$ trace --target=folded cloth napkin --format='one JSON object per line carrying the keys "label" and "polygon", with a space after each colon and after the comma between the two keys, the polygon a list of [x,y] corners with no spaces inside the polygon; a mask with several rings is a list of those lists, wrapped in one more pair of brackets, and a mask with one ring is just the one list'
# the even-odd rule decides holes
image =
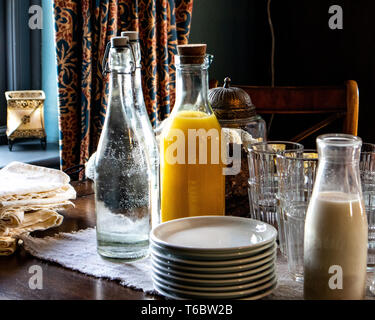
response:
{"label": "folded cloth napkin", "polygon": [[[52,195],[47,196],[43,193],[39,195],[39,194],[35,193],[28,197],[29,198],[10,199],[3,201],[0,198],[0,210],[5,207],[16,206],[40,205],[47,204],[55,204],[64,202],[70,199],[75,199],[76,195],[75,189],[69,184],[59,189],[54,191]],[[1,182],[1,176],[0,179]]]}
{"label": "folded cloth napkin", "polygon": [[3,255],[9,255],[13,254],[16,250],[17,242],[18,241],[16,238],[7,236],[0,236],[0,256]]}
{"label": "folded cloth napkin", "polygon": [[5,228],[13,228],[17,227],[21,225],[24,219],[24,211],[22,210],[9,210],[9,213],[8,213],[1,218],[0,222],[0,226],[2,226]]}
{"label": "folded cloth napkin", "polygon": [[76,193],[73,187],[69,184],[70,178],[64,173],[58,170],[45,168],[17,162],[13,162],[0,171],[0,255],[7,255],[11,254],[15,251],[17,243],[17,239],[22,235],[38,230],[43,230],[61,225],[64,217],[57,212],[57,210],[64,210],[75,206],[69,199],[75,199]]}
{"label": "folded cloth napkin", "polygon": [[[46,209],[55,210],[53,211],[66,210],[74,207],[74,204],[70,201],[64,201],[59,203],[41,204],[36,204],[13,206],[8,206],[0,208],[0,227],[1,225],[1,221],[5,218],[9,216],[16,215],[20,212],[35,211]],[[1,234],[1,230],[0,228],[0,232]],[[17,218],[12,218],[15,219]]]}
{"label": "folded cloth napkin", "polygon": [[15,252],[17,243],[17,239],[21,236],[37,230],[45,230],[50,228],[59,226],[63,221],[63,216],[52,210],[40,210],[31,212],[27,212],[22,216],[24,216],[23,221],[19,226],[15,227],[4,227],[4,224],[0,225],[0,255],[9,255]]}
{"label": "folded cloth napkin", "polygon": [[9,229],[5,226],[0,224],[0,237],[3,236],[7,236],[9,233]]}
{"label": "folded cloth napkin", "polygon": [[0,181],[6,181],[6,183],[0,185],[0,201],[5,201],[10,197],[17,195],[18,200],[18,195],[33,194],[51,191],[59,189],[69,184],[70,179],[66,174],[61,171],[17,162],[13,162],[4,167],[0,172]]}
{"label": "folded cloth napkin", "polygon": [[37,210],[39,211],[27,212],[24,215],[24,219],[22,224],[16,228],[9,228],[9,234],[17,237],[22,234],[28,233],[39,230],[44,230],[48,229],[52,227],[60,226],[63,221],[63,216],[52,210]]}

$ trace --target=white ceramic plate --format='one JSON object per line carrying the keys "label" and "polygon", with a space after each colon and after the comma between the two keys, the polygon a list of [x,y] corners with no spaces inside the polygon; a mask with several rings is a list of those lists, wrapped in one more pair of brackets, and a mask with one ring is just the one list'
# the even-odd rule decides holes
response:
{"label": "white ceramic plate", "polygon": [[264,284],[256,287],[244,290],[235,291],[227,292],[203,292],[187,290],[177,289],[167,285],[163,284],[156,279],[153,279],[153,283],[156,290],[162,293],[159,289],[163,290],[162,291],[171,293],[175,296],[188,299],[236,299],[246,297],[260,292],[264,290],[269,289],[274,286],[278,282],[275,275],[271,280]]}
{"label": "white ceramic plate", "polygon": [[273,247],[271,247],[266,251],[247,258],[227,260],[221,261],[198,261],[192,260],[188,258],[181,258],[170,253],[166,250],[159,250],[152,246],[151,254],[159,258],[170,261],[176,262],[180,264],[192,266],[203,267],[216,267],[233,266],[246,264],[260,260],[265,258],[271,255],[275,252],[277,248],[276,242]]}
{"label": "white ceramic plate", "polygon": [[258,267],[271,261],[275,261],[276,257],[276,251],[273,254],[265,258],[248,264],[231,266],[221,267],[199,267],[184,265],[168,260],[157,257],[155,255],[151,255],[151,260],[153,264],[156,264],[162,268],[169,268],[173,270],[182,271],[186,271],[192,273],[214,274],[243,272]]}
{"label": "white ceramic plate", "polygon": [[[263,290],[257,293],[252,294],[244,297],[239,298],[238,300],[257,300],[265,297],[269,295],[274,291],[277,286],[277,281],[271,288]],[[192,298],[183,298],[170,292],[166,291],[161,288],[154,285],[156,290],[162,295],[169,299],[180,300],[188,300]]]}
{"label": "white ceramic plate", "polygon": [[222,279],[212,279],[192,278],[180,276],[175,275],[169,272],[161,271],[155,267],[151,270],[157,275],[170,281],[181,284],[185,284],[193,286],[220,287],[218,286],[230,286],[239,285],[253,281],[255,281],[266,276],[270,275],[275,272],[275,266],[272,266],[265,270],[252,275],[238,278]]}
{"label": "white ceramic plate", "polygon": [[238,300],[257,300],[265,297],[268,296],[273,293],[277,286],[277,282],[275,282],[275,284],[270,288],[257,293],[256,295],[251,295],[244,297],[243,297]]}
{"label": "white ceramic plate", "polygon": [[150,246],[151,250],[155,249],[161,252],[167,252],[172,254],[177,257],[194,260],[203,261],[221,261],[228,260],[245,258],[253,256],[266,250],[273,246],[275,242],[271,242],[264,245],[256,248],[243,251],[239,251],[220,253],[211,252],[207,252],[203,251],[203,252],[187,250],[176,249],[160,246],[154,242],[150,241]]}
{"label": "white ceramic plate", "polygon": [[186,277],[195,279],[212,280],[235,279],[242,278],[253,275],[266,270],[272,267],[276,264],[274,260],[260,266],[250,270],[232,273],[216,274],[209,274],[193,273],[185,271],[180,271],[169,267],[165,267],[161,265],[154,261],[152,263],[152,267],[156,269],[162,273],[167,273],[172,276]]}
{"label": "white ceramic plate", "polygon": [[214,286],[216,287],[209,286],[205,286],[201,284],[199,285],[189,285],[178,283],[172,280],[171,281],[162,276],[158,276],[154,271],[152,274],[152,279],[161,283],[161,284],[169,286],[178,289],[192,291],[196,291],[208,293],[211,292],[224,292],[241,291],[260,286],[272,280],[275,276],[274,272],[259,279],[245,283],[237,285],[231,286]]}
{"label": "white ceramic plate", "polygon": [[277,235],[276,229],[272,226],[261,221],[247,218],[228,216],[198,216],[196,217],[190,217],[172,220],[161,224],[155,227],[151,232],[150,237],[153,242],[163,247],[184,250],[203,252],[213,252],[220,253],[252,250],[275,240]]}
{"label": "white ceramic plate", "polygon": [[168,247],[160,245],[150,240],[150,248],[159,250],[166,251],[182,258],[186,258],[194,260],[203,261],[220,261],[227,260],[244,258],[253,256],[268,249],[273,246],[276,242],[276,240],[268,243],[262,246],[246,250],[238,251],[239,250],[227,251],[217,251],[219,252],[205,250],[201,251],[197,250],[191,251],[193,250],[177,249]]}

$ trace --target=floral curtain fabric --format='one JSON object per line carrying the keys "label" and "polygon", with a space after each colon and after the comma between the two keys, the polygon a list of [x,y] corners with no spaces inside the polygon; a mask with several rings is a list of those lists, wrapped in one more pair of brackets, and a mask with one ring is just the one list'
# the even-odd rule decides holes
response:
{"label": "floral curtain fabric", "polygon": [[176,52],[176,44],[185,44],[188,40],[192,12],[193,0],[54,0],[56,53],[57,51],[60,144],[61,164],[63,170],[79,164],[84,164],[96,149],[106,112],[108,88],[108,78],[103,78],[100,67],[106,44],[112,36],[119,35],[121,31],[132,30],[139,30],[142,55],[142,61],[143,89],[147,108],[153,125],[157,124],[167,116],[174,104],[175,70],[173,63],[173,56]]}

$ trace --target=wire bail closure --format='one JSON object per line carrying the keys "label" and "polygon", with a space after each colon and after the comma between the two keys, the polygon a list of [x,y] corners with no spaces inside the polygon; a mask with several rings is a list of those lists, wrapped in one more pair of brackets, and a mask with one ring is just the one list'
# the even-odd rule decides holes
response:
{"label": "wire bail closure", "polygon": [[[109,41],[106,46],[105,52],[102,61],[102,66],[101,64],[102,71],[102,75],[105,77],[107,74],[112,72],[110,68],[108,66],[108,60],[109,52],[112,47],[111,45],[111,41]],[[127,45],[121,47],[124,48],[126,48],[125,47],[129,49],[131,53],[131,60],[130,62],[131,66],[131,70],[129,73],[125,72],[116,72],[119,74],[130,74],[134,73],[136,68],[135,55],[134,51],[132,46],[128,43]],[[128,39],[130,39],[127,37],[123,37]]]}

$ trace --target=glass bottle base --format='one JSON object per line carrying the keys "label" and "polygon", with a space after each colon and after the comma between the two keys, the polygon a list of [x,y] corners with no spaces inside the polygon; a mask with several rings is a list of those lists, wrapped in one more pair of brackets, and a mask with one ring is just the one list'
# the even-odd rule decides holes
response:
{"label": "glass bottle base", "polygon": [[133,261],[141,259],[147,257],[149,253],[149,241],[144,241],[137,243],[127,243],[111,242],[99,240],[97,242],[97,250],[100,255],[105,258],[116,259],[126,261]]}
{"label": "glass bottle base", "polygon": [[293,279],[295,281],[300,283],[304,283],[304,278],[303,274],[298,274],[290,272],[289,273]]}

